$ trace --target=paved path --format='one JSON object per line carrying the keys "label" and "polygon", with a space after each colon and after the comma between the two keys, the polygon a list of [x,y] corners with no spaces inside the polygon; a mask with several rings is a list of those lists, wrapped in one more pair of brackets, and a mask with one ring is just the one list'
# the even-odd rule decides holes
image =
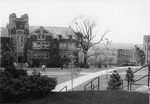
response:
{"label": "paved path", "polygon": [[[93,73],[91,73],[87,75],[85,75],[81,77],[74,79],[73,83],[73,87],[75,87],[81,84],[83,84],[83,83],[92,79],[99,76],[104,75],[108,72],[108,73],[114,70],[118,70],[123,69],[128,67],[116,67],[118,68],[114,68],[106,70],[100,71]],[[56,88],[52,91],[56,91],[56,92],[60,91],[63,87],[67,86],[67,90],[71,90],[72,89],[71,84],[71,80],[66,82],[65,82],[56,86]]]}
{"label": "paved path", "polygon": [[[113,70],[118,70],[127,68],[129,67],[119,67],[115,68],[109,69],[107,71],[107,69],[102,71],[87,73],[89,72],[82,72],[79,74],[87,74],[85,75],[75,79],[73,85],[73,87],[76,87],[84,83],[85,82],[90,80],[94,78],[99,76],[104,75],[107,73],[107,74],[111,74]],[[72,89],[71,84],[71,80],[66,82],[65,82],[58,85],[56,87],[53,91],[57,91],[56,92],[60,91],[63,87],[67,86],[67,90],[71,90]],[[42,75],[67,75],[69,74],[70,76],[70,73],[66,72],[60,72],[62,73],[58,72],[52,72],[46,71],[48,72],[41,72]],[[143,91],[141,92],[146,91],[150,89],[146,86],[142,86],[137,89],[135,90],[138,91]],[[144,74],[140,72],[141,73],[137,73],[137,75],[146,75]],[[31,69],[29,72],[28,70],[28,74],[31,74],[32,73]],[[122,73],[118,73],[121,74],[125,74],[125,72],[120,72]],[[136,66],[134,67],[131,68],[140,68]],[[63,91],[65,91],[64,89]],[[39,73],[39,70],[38,71]]]}

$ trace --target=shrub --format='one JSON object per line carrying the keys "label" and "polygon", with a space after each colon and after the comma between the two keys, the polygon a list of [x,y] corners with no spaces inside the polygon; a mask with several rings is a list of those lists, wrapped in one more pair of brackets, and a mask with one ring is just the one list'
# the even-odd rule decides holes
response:
{"label": "shrub", "polygon": [[12,75],[14,78],[18,78],[20,76],[27,76],[27,71],[22,69],[18,69],[18,70],[14,67],[9,67],[5,69],[4,72],[4,73],[8,73]]}
{"label": "shrub", "polygon": [[27,72],[21,69],[18,70],[14,68],[6,68],[4,71],[0,72],[0,102],[10,103],[11,102],[17,102],[21,100],[21,99],[30,98],[44,97],[54,89],[57,83],[56,78],[50,78],[46,76],[41,76],[40,72],[38,75],[28,75]]}

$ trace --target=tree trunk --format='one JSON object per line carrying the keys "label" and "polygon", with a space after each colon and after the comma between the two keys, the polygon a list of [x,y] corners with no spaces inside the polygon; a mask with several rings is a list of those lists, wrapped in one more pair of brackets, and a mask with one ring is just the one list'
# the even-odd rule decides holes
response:
{"label": "tree trunk", "polygon": [[88,51],[84,52],[84,67],[87,68],[88,67],[87,60],[87,52]]}

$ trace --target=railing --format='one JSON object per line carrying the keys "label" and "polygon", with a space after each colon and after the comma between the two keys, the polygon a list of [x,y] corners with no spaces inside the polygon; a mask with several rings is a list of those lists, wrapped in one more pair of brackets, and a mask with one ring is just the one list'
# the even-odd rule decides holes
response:
{"label": "railing", "polygon": [[[86,91],[86,90],[90,89],[92,92],[95,88],[98,88],[99,91],[99,86],[100,86],[100,77],[97,77],[95,78],[85,85],[84,87],[84,91]],[[95,85],[93,83],[94,81],[97,80],[97,85]],[[90,86],[89,85],[90,85]],[[88,87],[89,86],[89,87]]]}
{"label": "railing", "polygon": [[131,90],[132,89],[132,85],[136,82],[148,76],[148,87],[150,84],[150,65],[145,65],[143,66],[132,73],[133,74],[148,66],[148,74],[143,76],[144,77],[142,77],[138,79],[133,82],[130,83],[128,79],[128,83],[124,86],[123,87],[123,83],[125,80],[126,79],[122,80],[122,89],[126,87],[127,87],[127,90]]}
{"label": "railing", "polygon": [[65,88],[66,93],[67,91],[67,86],[63,87],[59,92],[62,92]]}

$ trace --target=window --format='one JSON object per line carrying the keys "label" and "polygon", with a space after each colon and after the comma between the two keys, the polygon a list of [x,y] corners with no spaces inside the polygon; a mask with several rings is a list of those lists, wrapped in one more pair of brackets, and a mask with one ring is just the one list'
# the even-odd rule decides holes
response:
{"label": "window", "polygon": [[42,45],[45,45],[45,42],[42,42]]}
{"label": "window", "polygon": [[33,42],[32,44],[32,48],[35,49],[40,49],[41,47],[40,43],[38,42]]}
{"label": "window", "polygon": [[147,38],[145,38],[145,42],[147,42]]}
{"label": "window", "polygon": [[71,43],[67,45],[69,46],[67,47],[71,48],[75,48],[75,44],[73,43]]}
{"label": "window", "polygon": [[48,42],[42,42],[42,49],[49,49],[50,43]]}
{"label": "window", "polygon": [[41,35],[43,40],[44,38],[45,40],[45,35]]}
{"label": "window", "polygon": [[50,43],[51,42],[41,42],[37,41],[39,42],[33,42],[32,45],[33,49],[49,49]]}
{"label": "window", "polygon": [[46,57],[44,58],[48,59],[49,57],[49,53],[46,53]]}
{"label": "window", "polygon": [[42,43],[38,42],[37,41],[37,45],[40,45]]}
{"label": "window", "polygon": [[18,30],[17,29],[16,34],[24,34],[24,30]]}
{"label": "window", "polygon": [[39,34],[38,36],[37,36],[39,40],[41,37]]}
{"label": "window", "polygon": [[22,43],[25,42],[25,39],[23,35],[18,35],[17,37],[17,41]]}
{"label": "window", "polygon": [[45,52],[43,52],[39,54],[40,56],[40,58],[45,59],[49,59],[49,53]]}
{"label": "window", "polygon": [[22,35],[21,38],[21,42],[24,42],[24,39]]}
{"label": "window", "polygon": [[40,33],[40,30],[36,30],[38,31],[35,31],[35,33]]}
{"label": "window", "polygon": [[45,30],[43,30],[43,33],[49,33]]}
{"label": "window", "polygon": [[62,48],[66,48],[66,43],[60,43],[60,46],[58,47]]}
{"label": "window", "polygon": [[45,40],[45,35],[38,35],[37,38],[37,40]]}
{"label": "window", "polygon": [[42,46],[42,49],[45,49],[45,46]]}
{"label": "window", "polygon": [[46,42],[46,45],[49,45],[49,42]]}
{"label": "window", "polygon": [[33,58],[37,59],[38,57],[38,53],[34,53],[33,56]]}

